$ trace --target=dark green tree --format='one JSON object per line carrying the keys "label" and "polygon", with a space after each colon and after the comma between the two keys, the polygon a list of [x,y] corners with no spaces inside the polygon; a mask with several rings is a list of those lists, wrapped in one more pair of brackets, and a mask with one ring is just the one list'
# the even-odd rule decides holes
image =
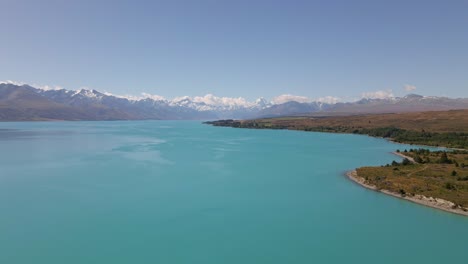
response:
{"label": "dark green tree", "polygon": [[402,165],[406,165],[404,166],[411,164],[411,162],[408,158],[404,158],[402,162]]}
{"label": "dark green tree", "polygon": [[422,158],[418,155],[416,155],[414,159],[416,163],[423,163],[423,162]]}
{"label": "dark green tree", "polygon": [[442,152],[441,156],[439,160],[439,163],[445,164],[450,163],[448,157],[447,158],[447,154],[446,152]]}

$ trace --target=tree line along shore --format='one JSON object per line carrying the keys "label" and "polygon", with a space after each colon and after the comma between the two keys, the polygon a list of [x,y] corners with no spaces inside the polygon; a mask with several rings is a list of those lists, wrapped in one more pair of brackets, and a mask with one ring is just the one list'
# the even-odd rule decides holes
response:
{"label": "tree line along shore", "polygon": [[468,110],[446,111],[394,114],[382,114],[326,117],[322,116],[314,116],[267,118],[251,120],[219,120],[206,123],[216,126],[223,126],[239,128],[264,129],[283,129],[322,132],[361,134],[377,137],[387,138],[392,141],[409,144],[445,147],[450,149],[433,151],[422,148],[395,150],[395,154],[404,157],[401,162],[394,161],[390,163],[374,167],[362,167],[347,173],[348,177],[364,187],[418,203],[451,212],[468,216],[468,150],[468,115]]}

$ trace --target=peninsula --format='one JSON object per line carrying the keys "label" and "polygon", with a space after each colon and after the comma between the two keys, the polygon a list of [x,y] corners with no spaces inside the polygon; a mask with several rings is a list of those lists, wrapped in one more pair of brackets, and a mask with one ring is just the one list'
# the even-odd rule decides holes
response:
{"label": "peninsula", "polygon": [[400,162],[395,161],[378,167],[362,167],[346,173],[349,178],[364,187],[427,206],[463,215],[468,216],[468,150],[468,110],[454,110],[450,111],[438,111],[411,113],[387,114],[370,114],[347,116],[312,116],[269,118],[246,120],[220,120],[205,123],[217,126],[225,126],[239,128],[264,129],[283,129],[322,132],[362,134],[377,137],[382,137],[395,142],[403,143],[452,148],[446,151],[432,151],[420,148],[395,150],[394,154],[401,156],[404,159]]}

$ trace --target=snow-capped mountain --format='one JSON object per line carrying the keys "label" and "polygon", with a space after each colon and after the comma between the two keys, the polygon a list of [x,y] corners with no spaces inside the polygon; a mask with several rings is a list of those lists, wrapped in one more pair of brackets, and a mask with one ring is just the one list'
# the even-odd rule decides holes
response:
{"label": "snow-capped mountain", "polygon": [[313,101],[305,97],[288,95],[279,96],[270,101],[260,98],[254,101],[249,101],[243,98],[218,97],[212,94],[194,97],[178,97],[170,100],[157,95],[144,94],[140,97],[128,96],[118,96],[89,89],[74,90],[37,88],[27,85],[21,85],[10,83],[0,83],[0,120],[115,120],[168,119],[240,119],[294,115],[305,115],[313,113],[373,113],[460,109],[468,109],[468,99],[454,99],[443,97],[434,97],[411,94],[404,97],[391,97],[379,99],[364,98],[355,102],[339,102],[333,97],[323,98]]}
{"label": "snow-capped mountain", "polygon": [[[75,90],[57,89],[45,89],[37,88],[27,85],[18,85],[10,83],[0,83],[0,89],[5,93],[5,98],[0,99],[7,99],[6,94],[29,94],[33,93],[42,99],[46,99],[52,103],[74,108],[79,112],[85,112],[89,114],[82,117],[89,120],[111,119],[205,119],[228,118],[244,118],[252,116],[259,110],[269,106],[268,102],[261,98],[254,102],[250,102],[242,98],[217,97],[213,95],[209,94],[202,97],[180,97],[169,100],[157,95],[144,94],[140,97],[117,96],[107,93],[102,93],[96,90],[86,89]],[[109,112],[114,113],[108,117]],[[31,101],[31,107],[35,106]],[[92,114],[92,118],[88,117]]]}
{"label": "snow-capped mountain", "polygon": [[77,91],[65,90],[66,89],[56,90],[46,90],[35,88],[37,93],[58,102],[73,106],[78,106],[82,107],[97,104],[103,104],[110,107],[131,109],[135,108],[149,112],[166,108],[166,110],[172,109],[179,113],[195,111],[205,113],[201,116],[226,117],[244,116],[248,114],[271,106],[271,103],[261,97],[252,103],[241,97],[237,98],[220,97],[210,94],[201,97],[197,96],[192,98],[187,96],[179,97],[169,100],[163,97],[144,93],[141,97],[131,97],[117,96],[107,93],[102,93],[95,90],[81,89]]}

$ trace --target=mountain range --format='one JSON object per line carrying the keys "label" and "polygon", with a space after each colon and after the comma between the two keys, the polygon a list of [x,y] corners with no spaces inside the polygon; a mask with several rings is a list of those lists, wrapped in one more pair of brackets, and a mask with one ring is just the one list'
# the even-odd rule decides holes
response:
{"label": "mountain range", "polygon": [[321,101],[305,102],[295,101],[293,98],[279,102],[270,102],[261,97],[253,102],[249,102],[242,98],[232,98],[218,97],[209,94],[203,97],[180,97],[170,100],[157,96],[147,95],[139,98],[118,96],[89,89],[72,90],[60,89],[46,89],[36,88],[29,85],[19,85],[11,83],[0,83],[0,121],[64,120],[146,120],[150,119],[161,120],[201,120],[224,119],[241,119],[295,115],[335,115],[369,113],[391,113],[438,110],[468,109],[468,98],[459,98],[435,97],[412,94],[402,97],[393,97],[382,99],[373,99],[365,98],[355,102],[325,102]]}

